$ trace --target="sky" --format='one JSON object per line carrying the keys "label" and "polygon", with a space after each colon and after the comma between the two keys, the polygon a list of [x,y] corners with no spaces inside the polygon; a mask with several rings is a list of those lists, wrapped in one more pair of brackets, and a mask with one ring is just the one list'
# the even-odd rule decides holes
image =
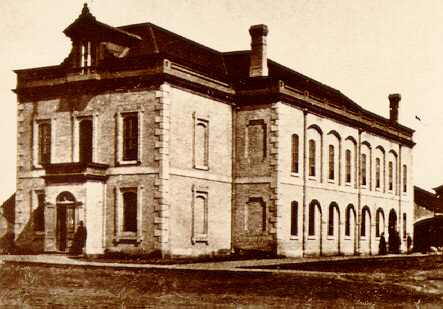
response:
{"label": "sky", "polygon": [[15,191],[16,136],[16,95],[10,90],[16,87],[16,76],[13,70],[60,64],[70,51],[70,41],[62,32],[80,13],[84,2],[88,3],[91,11],[100,21],[115,26],[145,22],[150,22],[220,51],[243,50],[250,48],[249,26],[261,23],[268,25],[268,56],[275,61],[339,90],[366,109],[386,117],[389,113],[388,93],[401,93],[399,122],[415,130],[414,164],[413,175],[415,184],[429,190],[443,183],[443,105],[440,93],[443,80],[443,1],[433,0],[422,1],[410,0],[346,0],[171,0],[128,0],[122,1],[100,0],[0,0],[2,19],[0,26],[0,135],[2,149],[0,153],[0,203]]}

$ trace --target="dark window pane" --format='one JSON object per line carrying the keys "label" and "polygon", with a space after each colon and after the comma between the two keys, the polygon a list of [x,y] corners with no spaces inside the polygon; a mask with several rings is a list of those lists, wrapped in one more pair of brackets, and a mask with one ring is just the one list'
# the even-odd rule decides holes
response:
{"label": "dark window pane", "polygon": [[128,232],[136,232],[137,230],[137,194],[134,192],[125,192],[123,195],[124,212],[123,217],[123,231]]}
{"label": "dark window pane", "polygon": [[138,118],[137,114],[125,115],[123,121],[123,160],[127,161],[138,160],[138,130],[139,132],[138,123]]}
{"label": "dark window pane", "polygon": [[291,204],[291,235],[293,236],[297,236],[298,234],[298,203],[295,201],[294,200]]}
{"label": "dark window pane", "polygon": [[300,172],[299,171],[299,139],[298,135],[294,134],[292,136],[292,163],[291,172],[296,173]]}
{"label": "dark window pane", "polygon": [[315,217],[316,205],[315,203],[311,203],[309,207],[309,220],[308,231],[308,235],[311,236],[315,235]]}
{"label": "dark window pane", "polygon": [[50,123],[41,123],[38,127],[39,152],[39,164],[43,164],[50,163],[51,149],[51,127]]}

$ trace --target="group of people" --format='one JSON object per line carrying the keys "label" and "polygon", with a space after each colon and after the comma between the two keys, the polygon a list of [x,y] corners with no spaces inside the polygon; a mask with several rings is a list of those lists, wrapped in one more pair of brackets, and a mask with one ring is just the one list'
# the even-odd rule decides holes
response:
{"label": "group of people", "polygon": [[[388,239],[388,243],[386,243],[386,239],[385,238],[384,233],[381,234],[379,244],[379,254],[381,255],[385,255],[388,253],[388,249],[389,249],[389,253],[400,254],[401,239],[398,231],[394,231],[389,233]],[[412,239],[410,235],[408,233],[407,238],[407,253],[410,253],[412,244]]]}

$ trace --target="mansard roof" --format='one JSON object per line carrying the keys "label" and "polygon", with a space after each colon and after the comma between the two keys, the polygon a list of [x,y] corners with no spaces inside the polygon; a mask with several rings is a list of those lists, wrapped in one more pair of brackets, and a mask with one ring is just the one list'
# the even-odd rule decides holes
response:
{"label": "mansard roof", "polygon": [[[116,71],[124,69],[143,69],[153,61],[164,59],[177,63],[192,71],[212,78],[223,83],[229,88],[229,96],[240,94],[241,90],[250,88],[259,89],[270,89],[281,82],[307,97],[312,97],[323,104],[327,104],[336,110],[345,110],[366,121],[366,126],[372,127],[379,133],[386,126],[402,132],[409,139],[407,143],[414,145],[411,138],[413,130],[366,110],[338,90],[317,81],[272,60],[267,60],[269,71],[268,76],[249,78],[250,51],[243,51],[221,52],[203,45],[151,23],[136,24],[114,27],[97,21],[85,5],[80,16],[69,26],[63,32],[74,41],[91,38],[103,42],[112,42],[128,47],[129,51],[122,57],[108,58],[103,60],[101,65],[108,71]],[[65,60],[61,65],[51,67],[16,71],[19,75],[18,92],[26,88],[20,81],[54,78],[63,78],[69,70],[70,61]],[[322,106],[316,106],[317,110],[322,110]],[[378,124],[373,126],[372,121]]]}

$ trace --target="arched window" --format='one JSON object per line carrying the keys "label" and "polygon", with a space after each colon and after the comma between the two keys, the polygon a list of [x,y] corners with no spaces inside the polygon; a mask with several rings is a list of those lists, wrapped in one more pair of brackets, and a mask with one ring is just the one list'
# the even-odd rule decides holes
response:
{"label": "arched window", "polygon": [[403,192],[407,192],[407,166],[405,165],[403,165]]}
{"label": "arched window", "polygon": [[350,236],[351,234],[351,230],[352,226],[354,223],[354,212],[353,205],[348,205],[347,209],[346,207],[345,218],[345,236]]}
{"label": "arched window", "polygon": [[291,167],[291,172],[294,173],[298,173],[299,171],[299,138],[297,134],[293,134],[292,137],[292,148]]}
{"label": "arched window", "polygon": [[376,216],[376,237],[378,237],[384,232],[384,228],[385,222],[384,224],[385,219],[384,218],[384,213],[382,209],[380,207],[377,211]]}
{"label": "arched window", "polygon": [[316,220],[315,216],[316,208],[316,204],[315,202],[311,202],[311,203],[309,206],[309,218],[308,231],[308,235],[310,236],[314,236],[315,234],[316,226],[315,228]]}
{"label": "arched window", "polygon": [[309,141],[309,176],[315,176],[316,174],[316,148],[315,141],[311,139]]}
{"label": "arched window", "polygon": [[296,201],[292,201],[291,204],[291,236],[297,236],[298,234],[298,204]]}
{"label": "arched window", "polygon": [[345,153],[345,179],[346,183],[350,183],[351,181],[351,152],[348,148]]}
{"label": "arched window", "polygon": [[388,163],[388,189],[389,191],[393,191],[393,163],[394,162],[390,161]]}
{"label": "arched window", "polygon": [[137,232],[137,193],[132,191],[128,191],[123,193],[123,231],[126,232]]}
{"label": "arched window", "polygon": [[367,184],[367,156],[366,154],[362,154],[361,157],[361,176],[362,186],[366,186]]}
{"label": "arched window", "polygon": [[328,234],[329,236],[333,236],[334,234],[334,206],[332,203],[329,207],[328,225]]}
{"label": "arched window", "polygon": [[335,176],[335,160],[334,147],[333,145],[329,145],[329,154],[328,152],[329,158],[328,162],[329,164],[329,170],[328,177],[330,180],[334,180]]}
{"label": "arched window", "polygon": [[375,162],[376,168],[376,176],[375,187],[378,189],[382,188],[381,187],[381,165],[380,158],[376,158]]}
{"label": "arched window", "polygon": [[361,215],[361,235],[362,237],[369,236],[370,230],[370,214],[369,209],[366,205],[365,207],[363,207]]}

